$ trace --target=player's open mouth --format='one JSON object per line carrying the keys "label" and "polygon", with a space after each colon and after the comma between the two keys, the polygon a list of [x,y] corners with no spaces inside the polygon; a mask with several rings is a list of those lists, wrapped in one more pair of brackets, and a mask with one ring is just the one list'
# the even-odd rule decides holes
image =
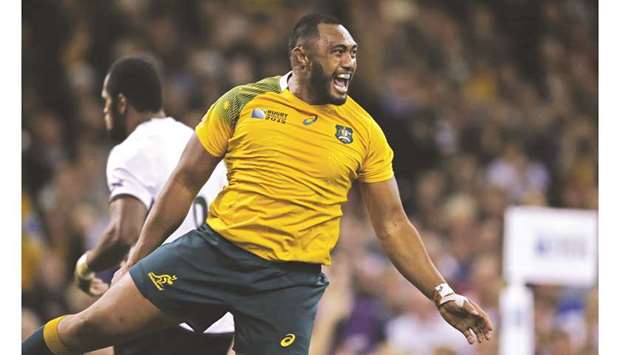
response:
{"label": "player's open mouth", "polygon": [[349,73],[344,74],[343,72],[343,74],[339,74],[334,77],[333,80],[333,85],[336,91],[342,95],[346,94],[348,90],[348,86],[351,79],[351,74]]}

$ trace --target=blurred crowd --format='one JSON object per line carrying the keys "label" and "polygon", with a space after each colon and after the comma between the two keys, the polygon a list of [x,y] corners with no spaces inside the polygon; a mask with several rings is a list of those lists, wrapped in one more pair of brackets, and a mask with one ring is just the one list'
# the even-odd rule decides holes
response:
{"label": "blurred crowd", "polygon": [[[358,68],[351,95],[379,122],[395,152],[394,168],[407,214],[419,230],[436,265],[455,289],[480,303],[499,327],[498,294],[505,284],[502,278],[502,236],[504,212],[510,204],[597,209],[598,43],[597,1],[582,0],[498,1],[423,0],[289,1],[267,0],[239,1],[76,0],[22,0],[22,333],[25,337],[51,316],[78,311],[94,301],[72,285],[75,260],[95,243],[107,221],[106,157],[111,147],[104,130],[100,92],[106,70],[118,56],[148,52],[159,60],[164,78],[164,106],[166,113],[194,127],[213,101],[233,86],[288,72],[287,36],[295,22],[304,14],[318,11],[332,14],[342,19],[360,45]],[[332,282],[319,306],[311,354],[439,355],[498,354],[498,331],[491,343],[469,347],[462,335],[445,324],[429,301],[403,279],[380,250],[355,186],[344,209],[341,238],[334,253],[334,266],[326,270]],[[535,355],[597,355],[598,290],[530,284],[535,294]]]}

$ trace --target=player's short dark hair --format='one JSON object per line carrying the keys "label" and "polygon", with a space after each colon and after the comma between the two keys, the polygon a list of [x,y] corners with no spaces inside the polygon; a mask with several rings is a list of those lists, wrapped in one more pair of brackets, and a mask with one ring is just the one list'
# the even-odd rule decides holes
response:
{"label": "player's short dark hair", "polygon": [[114,98],[119,94],[123,94],[131,105],[139,112],[151,111],[156,112],[162,109],[162,90],[161,83],[156,63],[151,59],[145,56],[133,56],[121,58],[115,61],[108,72],[109,78],[108,77],[107,90],[109,95]]}
{"label": "player's short dark hair", "polygon": [[340,20],[333,16],[324,14],[310,14],[302,17],[295,25],[289,38],[288,46],[289,52],[298,45],[300,40],[319,35],[318,28],[318,24],[334,24],[339,25],[343,23]]}

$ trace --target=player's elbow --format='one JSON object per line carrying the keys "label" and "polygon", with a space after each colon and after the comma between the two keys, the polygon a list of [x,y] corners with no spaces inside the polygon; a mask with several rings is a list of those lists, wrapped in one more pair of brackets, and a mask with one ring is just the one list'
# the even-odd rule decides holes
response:
{"label": "player's elbow", "polygon": [[398,218],[392,218],[390,219],[386,219],[375,225],[375,232],[378,238],[383,241],[391,239],[400,235],[406,221],[404,221]]}

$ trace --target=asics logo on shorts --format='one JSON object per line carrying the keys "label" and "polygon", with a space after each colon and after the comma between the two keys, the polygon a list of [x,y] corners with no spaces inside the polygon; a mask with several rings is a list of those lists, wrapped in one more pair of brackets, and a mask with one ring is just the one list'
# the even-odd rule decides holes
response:
{"label": "asics logo on shorts", "polygon": [[289,333],[281,340],[280,345],[283,347],[288,347],[293,344],[296,338],[295,334]]}
{"label": "asics logo on shorts", "polygon": [[164,289],[164,285],[173,285],[174,281],[178,280],[177,279],[176,275],[170,275],[166,274],[158,275],[152,272],[148,273],[149,278],[153,283],[155,286],[159,291],[163,291]]}

